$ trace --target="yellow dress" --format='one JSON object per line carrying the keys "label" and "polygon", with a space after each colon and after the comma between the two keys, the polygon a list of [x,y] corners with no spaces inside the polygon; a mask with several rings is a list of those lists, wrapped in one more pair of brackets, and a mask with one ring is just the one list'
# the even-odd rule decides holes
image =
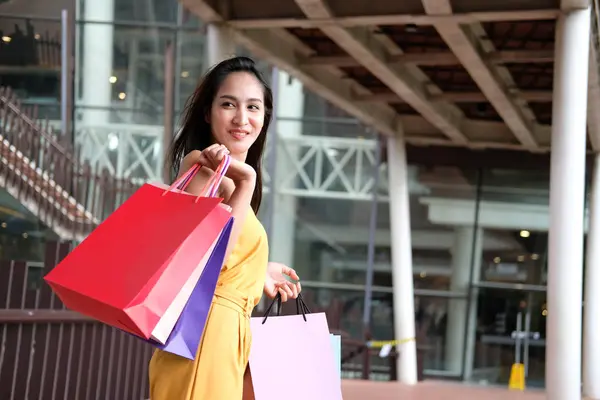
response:
{"label": "yellow dress", "polygon": [[243,395],[244,375],[248,362],[251,340],[249,319],[251,312],[262,296],[268,260],[268,246],[266,232],[256,216],[250,211],[243,225],[237,242],[225,263],[219,278],[203,336],[195,360],[190,360],[159,350],[154,351],[149,367],[150,400],[241,400]]}

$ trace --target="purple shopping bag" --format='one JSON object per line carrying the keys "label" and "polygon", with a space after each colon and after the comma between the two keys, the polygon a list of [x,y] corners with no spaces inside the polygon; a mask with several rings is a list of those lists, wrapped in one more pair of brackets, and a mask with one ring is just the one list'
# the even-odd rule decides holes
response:
{"label": "purple shopping bag", "polygon": [[[284,392],[286,400],[342,400],[341,382],[336,363],[325,313],[310,313],[300,296],[296,301],[299,315],[279,316],[268,316],[273,304],[268,309],[264,317],[251,318],[252,341],[249,359],[250,370],[255,400],[279,400]],[[275,360],[279,360],[286,352],[294,362],[284,368],[280,368]],[[293,382],[289,381],[293,376]]]}
{"label": "purple shopping bag", "polygon": [[176,355],[193,360],[195,356],[202,337],[217,283],[223,264],[234,219],[230,218],[217,241],[208,261],[197,283],[167,341],[163,345],[153,340],[146,340],[154,346]]}

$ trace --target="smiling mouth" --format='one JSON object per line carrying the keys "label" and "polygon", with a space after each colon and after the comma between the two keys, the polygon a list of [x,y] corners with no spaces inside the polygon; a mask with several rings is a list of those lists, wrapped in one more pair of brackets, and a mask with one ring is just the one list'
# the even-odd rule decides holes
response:
{"label": "smiling mouth", "polygon": [[248,134],[248,132],[240,130],[230,130],[229,133],[234,137],[238,139],[242,139],[246,137]]}

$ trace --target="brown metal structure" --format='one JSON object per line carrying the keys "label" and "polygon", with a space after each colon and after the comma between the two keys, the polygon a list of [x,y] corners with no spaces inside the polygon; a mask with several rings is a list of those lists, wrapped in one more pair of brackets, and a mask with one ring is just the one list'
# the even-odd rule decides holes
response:
{"label": "brown metal structure", "polygon": [[91,320],[71,311],[67,311],[48,286],[40,278],[56,265],[70,250],[70,243],[47,243],[43,268],[29,266],[25,261],[0,261],[0,399],[7,400],[42,399],[64,399],[81,400],[98,399],[127,400],[147,398],[147,364],[152,351],[151,347],[130,335]]}
{"label": "brown metal structure", "polygon": [[[394,135],[403,131],[408,143],[413,145],[524,150],[536,153],[549,151],[553,88],[554,52],[557,19],[562,13],[596,4],[588,0],[539,0],[523,2],[455,0],[412,0],[396,2],[384,0],[281,0],[276,5],[233,2],[227,6],[218,0],[180,0],[190,11],[208,23],[213,23],[230,31],[238,43],[245,46],[256,56],[271,63],[302,81],[305,86],[346,112],[385,135]],[[595,94],[598,84],[597,47],[597,8],[592,11],[592,51],[590,59],[590,108],[598,108],[600,101]],[[600,150],[600,131],[595,116],[587,116],[591,149]]]}

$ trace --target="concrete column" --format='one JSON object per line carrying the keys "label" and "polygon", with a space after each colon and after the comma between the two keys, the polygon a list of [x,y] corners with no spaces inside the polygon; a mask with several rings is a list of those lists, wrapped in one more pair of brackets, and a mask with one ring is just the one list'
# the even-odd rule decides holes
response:
{"label": "concrete column", "polygon": [[211,24],[207,25],[206,43],[207,63],[209,68],[222,61],[235,55],[235,44],[232,32],[230,28],[219,25]]}
{"label": "concrete column", "polygon": [[416,340],[411,340],[415,338],[414,292],[413,275],[408,182],[406,153],[404,135],[398,132],[397,136],[388,139],[388,157],[390,209],[393,293],[394,321],[395,336],[397,340],[409,340],[398,347],[399,356],[397,360],[398,377],[400,382],[411,385],[417,384]]}
{"label": "concrete column", "polygon": [[600,154],[596,154],[595,165],[592,182],[590,187],[589,218],[586,252],[585,295],[583,338],[583,394],[590,399],[600,399],[600,342],[599,338],[600,328],[600,217]]}
{"label": "concrete column", "polygon": [[[464,359],[465,367],[465,379],[469,379],[471,375],[473,364],[477,310],[477,294],[475,292],[469,305],[468,298],[456,299],[449,299],[448,304],[448,311],[445,348],[445,369],[455,374],[461,374]],[[452,271],[450,291],[467,294],[469,290],[471,274],[471,269],[473,265],[473,281],[477,282],[480,276],[482,248],[482,229],[464,226],[455,228],[454,239],[452,249]]]}
{"label": "concrete column", "polygon": [[[105,23],[94,23],[86,22],[83,26],[83,45],[81,46],[83,70],[82,78],[82,100],[85,107],[82,118],[85,125],[101,125],[109,123],[110,111],[105,108],[111,107],[112,89],[110,78],[113,74],[113,66],[114,28],[112,24],[114,17],[114,0],[93,1],[89,0],[85,2],[83,15],[84,21],[103,22]],[[100,106],[105,109],[93,109]]]}
{"label": "concrete column", "polygon": [[285,72],[280,71],[278,75],[278,89],[277,102],[275,106],[276,118],[276,130],[277,138],[275,138],[277,145],[275,168],[272,184],[276,191],[274,196],[272,230],[270,240],[270,259],[299,269],[297,272],[301,273],[302,266],[294,266],[294,252],[297,212],[297,200],[295,196],[282,194],[280,192],[282,181],[295,171],[294,165],[289,161],[290,157],[298,157],[300,147],[294,146],[285,146],[286,140],[301,137],[303,128],[302,119],[304,115],[304,89],[301,82],[292,78]]}
{"label": "concrete column", "polygon": [[546,364],[546,391],[548,400],[581,399],[582,292],[584,208],[588,66],[590,35],[590,8],[583,10],[564,12],[558,18],[555,49],[551,168],[550,177],[550,215],[548,271],[548,301]]}

